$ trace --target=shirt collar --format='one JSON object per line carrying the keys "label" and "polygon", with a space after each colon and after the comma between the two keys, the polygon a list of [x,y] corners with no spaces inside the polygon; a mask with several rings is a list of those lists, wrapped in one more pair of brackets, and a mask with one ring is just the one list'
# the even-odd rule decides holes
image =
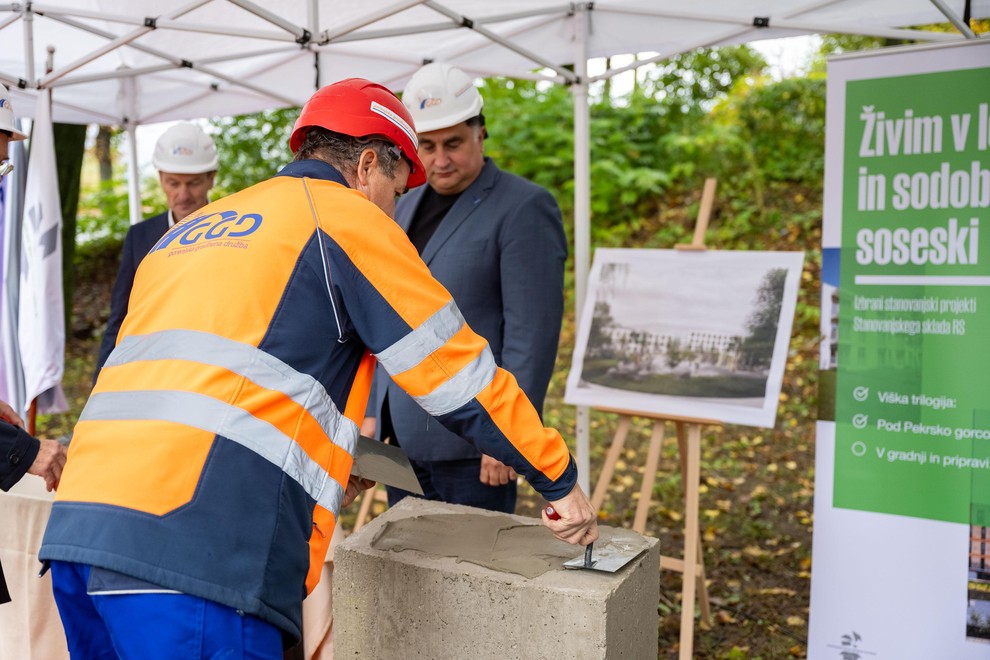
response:
{"label": "shirt collar", "polygon": [[349,186],[346,180],[339,170],[324,161],[316,159],[306,159],[289,163],[278,172],[277,176],[289,176],[299,178],[308,178],[321,179],[335,182],[349,188]]}

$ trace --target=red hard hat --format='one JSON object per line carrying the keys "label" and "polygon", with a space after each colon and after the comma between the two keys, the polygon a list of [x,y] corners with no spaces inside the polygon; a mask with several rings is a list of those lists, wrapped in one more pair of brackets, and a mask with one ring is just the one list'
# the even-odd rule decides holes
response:
{"label": "red hard hat", "polygon": [[418,156],[418,142],[412,118],[398,98],[387,88],[367,80],[358,78],[350,78],[326,86],[317,91],[303,107],[290,139],[290,148],[294,154],[301,144],[307,129],[314,126],[357,138],[370,137],[381,138],[395,144],[413,167],[406,184],[410,189],[426,182],[425,169]]}

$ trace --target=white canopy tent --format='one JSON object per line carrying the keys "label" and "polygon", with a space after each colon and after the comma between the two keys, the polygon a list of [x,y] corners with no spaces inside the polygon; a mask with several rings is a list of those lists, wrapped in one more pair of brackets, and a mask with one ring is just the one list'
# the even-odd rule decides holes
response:
{"label": "white canopy tent", "polygon": [[[574,96],[575,164],[575,267],[578,307],[583,300],[590,259],[589,83],[696,48],[815,33],[846,33],[925,41],[950,41],[974,37],[963,18],[990,16],[990,0],[708,0],[702,4],[672,0],[599,0],[591,3],[542,0],[200,0],[176,3],[146,0],[57,0],[0,4],[0,81],[11,88],[15,106],[22,115],[34,108],[37,91],[51,88],[56,122],[122,124],[130,132],[132,221],[140,216],[134,130],[137,125],[172,120],[231,115],[301,104],[322,84],[350,76],[368,77],[398,90],[424,61],[447,61],[479,77],[500,76],[542,80],[570,85]],[[642,52],[656,53],[655,57],[588,78],[587,59]],[[588,492],[588,410],[578,410],[578,455],[583,486]],[[904,30],[904,26],[952,22],[961,34]],[[55,48],[55,69],[45,72],[49,45]]]}

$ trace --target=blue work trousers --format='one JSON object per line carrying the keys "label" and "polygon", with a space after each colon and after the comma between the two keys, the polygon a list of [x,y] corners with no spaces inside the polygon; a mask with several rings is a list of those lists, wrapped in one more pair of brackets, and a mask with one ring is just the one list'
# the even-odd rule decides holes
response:
{"label": "blue work trousers", "polygon": [[51,561],[51,569],[54,594],[64,628],[72,660],[281,660],[283,656],[281,631],[272,624],[219,603],[180,593],[147,593],[92,595],[86,594],[91,566],[75,563]]}

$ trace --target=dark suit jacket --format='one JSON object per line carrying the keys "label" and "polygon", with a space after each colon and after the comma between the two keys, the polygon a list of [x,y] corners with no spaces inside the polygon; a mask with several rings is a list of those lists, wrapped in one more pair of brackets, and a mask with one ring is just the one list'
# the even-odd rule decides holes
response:
{"label": "dark suit jacket", "polygon": [[6,491],[19,481],[34,461],[40,448],[40,442],[23,430],[4,421],[0,421],[0,490]]}
{"label": "dark suit jacket", "polygon": [[164,235],[168,228],[168,211],[147,219],[130,227],[125,237],[120,264],[112,292],[110,314],[101,344],[94,375],[94,383],[101,369],[115,346],[121,324],[127,313],[129,299],[137,267],[157,241]]}
{"label": "dark suit jacket", "polygon": [[[488,158],[477,180],[461,194],[425,247],[422,256],[434,276],[449,290],[468,324],[489,342],[497,364],[512,373],[537,410],[541,411],[556,357],[563,310],[563,275],[568,249],[559,208],[551,193],[527,180],[501,170]],[[480,456],[475,448],[437,423],[389,378],[379,366],[370,411],[378,417],[387,387],[392,421],[400,444],[412,459],[423,461],[453,460]],[[395,219],[406,232],[426,187],[422,186],[400,198]]]}
{"label": "dark suit jacket", "polygon": [[[6,422],[0,420],[0,490],[7,491],[20,480],[34,461],[40,448],[40,442],[36,439],[21,429]],[[9,602],[10,598],[4,578],[2,568],[0,566],[0,604]]]}

